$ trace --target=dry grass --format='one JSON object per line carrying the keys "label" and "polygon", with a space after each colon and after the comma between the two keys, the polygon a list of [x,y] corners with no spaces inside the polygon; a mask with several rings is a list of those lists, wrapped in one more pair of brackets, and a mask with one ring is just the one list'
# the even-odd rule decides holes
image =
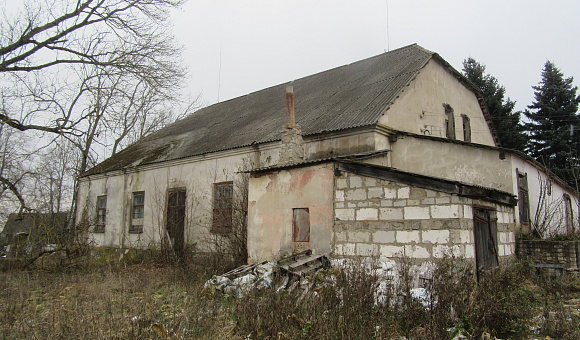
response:
{"label": "dry grass", "polygon": [[[580,297],[580,280],[572,278],[551,280],[535,277],[521,266],[508,266],[475,284],[469,264],[450,259],[441,263],[434,277],[432,291],[438,302],[425,309],[409,296],[405,285],[387,284],[383,302],[377,305],[374,294],[381,278],[357,265],[312,276],[311,282],[333,282],[325,285],[320,284],[305,295],[298,289],[292,292],[267,290],[254,292],[238,300],[202,289],[205,281],[218,270],[199,265],[178,263],[161,265],[152,262],[130,265],[90,265],[58,272],[28,271],[0,271],[0,338],[5,339],[157,339],[161,338],[180,339],[254,339],[308,339],[392,339],[404,336],[410,339],[451,339],[451,327],[472,338],[480,339],[484,333],[504,338],[527,338],[533,336],[573,339],[580,336],[577,325],[580,318],[564,306],[564,301]],[[536,324],[544,329],[542,334],[530,334],[530,327]]]}

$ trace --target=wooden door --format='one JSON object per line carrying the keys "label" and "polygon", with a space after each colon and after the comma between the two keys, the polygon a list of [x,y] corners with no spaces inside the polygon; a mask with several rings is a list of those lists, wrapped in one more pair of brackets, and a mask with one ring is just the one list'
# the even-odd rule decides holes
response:
{"label": "wooden door", "polygon": [[173,248],[176,252],[181,252],[184,248],[185,212],[186,194],[186,190],[182,188],[178,189],[171,189],[168,191],[166,228]]}
{"label": "wooden door", "polygon": [[294,251],[301,251],[311,248],[309,247],[310,237],[310,225],[309,208],[294,208],[293,211],[293,235]]}
{"label": "wooden door", "polygon": [[499,265],[498,256],[497,233],[497,219],[496,211],[488,209],[474,207],[474,233],[476,258],[477,274],[479,278],[481,272],[495,268]]}

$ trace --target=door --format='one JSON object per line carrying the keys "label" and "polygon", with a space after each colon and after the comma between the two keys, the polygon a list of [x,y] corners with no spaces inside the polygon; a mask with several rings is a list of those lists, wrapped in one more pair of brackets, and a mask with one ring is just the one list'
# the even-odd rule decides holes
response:
{"label": "door", "polygon": [[293,235],[294,251],[303,251],[309,249],[310,243],[310,225],[309,208],[293,208]]}
{"label": "door", "polygon": [[497,215],[496,210],[474,207],[474,227],[475,247],[476,257],[477,275],[479,279],[481,272],[492,269],[498,266],[497,226]]}
{"label": "door", "polygon": [[166,229],[173,249],[177,252],[183,251],[184,247],[185,211],[186,191],[183,187],[179,189],[170,189],[168,192]]}

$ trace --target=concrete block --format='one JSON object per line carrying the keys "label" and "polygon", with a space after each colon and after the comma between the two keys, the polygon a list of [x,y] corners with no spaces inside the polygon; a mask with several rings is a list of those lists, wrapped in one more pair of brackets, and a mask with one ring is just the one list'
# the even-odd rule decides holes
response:
{"label": "concrete block", "polygon": [[516,241],[516,233],[512,232],[508,232],[508,242],[511,243],[515,243]]}
{"label": "concrete block", "polygon": [[421,258],[425,259],[431,257],[431,255],[427,249],[427,248],[419,246],[413,245],[405,245],[405,255],[414,258]]}
{"label": "concrete block", "polygon": [[396,242],[399,243],[419,243],[420,241],[420,231],[396,231]]}
{"label": "concrete block", "polygon": [[445,244],[449,243],[449,241],[450,235],[449,230],[426,230],[422,231],[422,242],[424,243],[441,244]]}
{"label": "concrete block", "polygon": [[432,250],[433,252],[433,257],[438,258],[442,258],[446,256],[451,256],[452,254],[452,252],[449,246],[443,245],[435,245]]}
{"label": "concrete block", "polygon": [[353,209],[335,209],[335,218],[338,220],[344,220],[342,221],[349,220],[354,220],[355,218],[355,210]]}
{"label": "concrete block", "polygon": [[348,256],[352,256],[356,255],[356,244],[352,243],[345,243],[347,244],[343,244],[342,251],[342,255]]}
{"label": "concrete block", "polygon": [[423,219],[429,219],[430,217],[429,211],[429,207],[405,207],[404,210],[404,220]]}
{"label": "concrete block", "polygon": [[438,197],[440,198],[436,198],[435,202],[437,203],[435,204],[449,204],[450,202],[450,198],[448,197]]}
{"label": "concrete block", "polygon": [[373,243],[391,244],[395,243],[396,239],[395,238],[395,231],[384,231],[380,230],[382,231],[377,231],[373,233]]}
{"label": "concrete block", "polygon": [[346,178],[340,178],[336,180],[336,187],[340,189],[344,189],[347,188],[347,182]]}
{"label": "concrete block", "polygon": [[357,207],[361,208],[363,207],[367,207],[369,206],[369,202],[367,201],[361,201],[357,203]]}
{"label": "concrete block", "polygon": [[421,199],[421,204],[426,205],[431,205],[435,204],[435,198],[427,198],[422,200]]}
{"label": "concrete block", "polygon": [[514,254],[514,249],[513,251],[514,245],[512,244],[506,244],[508,245],[504,245],[504,256],[510,256]]}
{"label": "concrete block", "polygon": [[371,233],[366,231],[349,231],[348,234],[348,241],[352,243],[355,242],[370,242],[370,239]]}
{"label": "concrete block", "polygon": [[370,199],[375,198],[383,198],[384,196],[384,191],[382,187],[370,187],[372,188],[368,188],[368,193],[367,197]]}
{"label": "concrete block", "polygon": [[437,205],[432,205],[434,206],[430,206],[431,217],[434,218],[446,219],[450,219],[459,218],[459,205],[443,205],[445,206]]}
{"label": "concrete block", "polygon": [[364,180],[364,184],[368,187],[373,187],[377,185],[377,180],[374,178],[369,177],[365,177]]}
{"label": "concrete block", "polygon": [[463,208],[463,217],[467,219],[473,219],[473,211],[471,206],[469,205],[464,205]]}
{"label": "concrete block", "polygon": [[400,199],[406,199],[410,197],[410,188],[408,187],[402,187],[404,188],[399,188],[397,191],[397,197]]}
{"label": "concrete block", "polygon": [[507,233],[503,232],[499,232],[498,235],[498,239],[499,243],[503,244],[507,243]]}
{"label": "concrete block", "polygon": [[335,203],[335,208],[344,208],[345,206],[344,202],[337,202],[339,203]]}
{"label": "concrete block", "polygon": [[378,209],[376,208],[360,208],[362,209],[357,209],[356,214],[356,219],[357,221],[366,220],[378,220]]}
{"label": "concrete block", "polygon": [[347,207],[350,208],[356,208],[356,203],[351,202],[347,202]]}
{"label": "concrete block", "polygon": [[428,197],[435,197],[437,196],[437,192],[433,190],[425,189],[426,195]]}
{"label": "concrete block", "polygon": [[393,202],[393,206],[398,207],[403,207],[407,206],[407,200],[403,199],[401,200],[397,200]]}
{"label": "concrete block", "polygon": [[355,189],[353,190],[347,190],[346,193],[346,199],[350,201],[355,200],[366,200],[367,198],[365,189]]}
{"label": "concrete block", "polygon": [[421,204],[420,200],[418,199],[407,199],[407,205],[410,206],[417,206]]}
{"label": "concrete block", "polygon": [[396,199],[397,197],[397,191],[395,188],[391,188],[385,187],[384,190],[384,197],[387,199]]}
{"label": "concrete block", "polygon": [[475,250],[474,245],[470,244],[466,244],[465,246],[464,257],[470,259],[475,258]]}
{"label": "concrete block", "polygon": [[392,207],[393,205],[393,201],[391,200],[381,200],[381,206],[384,207]]}
{"label": "concrete block", "polygon": [[402,220],[403,218],[403,208],[380,208],[379,217],[380,220]]}
{"label": "concrete block", "polygon": [[379,246],[375,244],[358,243],[356,246],[356,255],[363,256],[374,256],[379,255]]}
{"label": "concrete block", "polygon": [[358,176],[351,175],[349,179],[350,181],[350,188],[358,188],[362,187],[362,178]]}
{"label": "concrete block", "polygon": [[347,241],[347,232],[343,231],[339,231],[341,232],[335,232],[335,242],[339,242],[342,243]]}
{"label": "concrete block", "polygon": [[473,243],[472,238],[472,231],[468,230],[459,230],[459,243],[464,244]]}
{"label": "concrete block", "polygon": [[398,257],[402,256],[404,252],[404,248],[403,246],[399,246],[381,245],[380,248],[380,255],[383,257]]}
{"label": "concrete block", "polygon": [[344,191],[342,190],[336,190],[335,193],[335,201],[340,201],[338,202],[344,201],[345,197],[344,195]]}
{"label": "concrete block", "polygon": [[343,252],[343,245],[341,244],[337,244],[334,246],[333,253],[336,255],[344,255]]}

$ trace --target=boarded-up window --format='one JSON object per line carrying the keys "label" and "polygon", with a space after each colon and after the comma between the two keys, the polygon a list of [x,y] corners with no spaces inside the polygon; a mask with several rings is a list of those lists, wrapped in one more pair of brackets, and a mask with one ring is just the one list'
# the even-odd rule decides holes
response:
{"label": "boarded-up window", "polygon": [[516,170],[517,174],[518,184],[518,204],[519,208],[520,222],[522,225],[522,231],[527,232],[529,228],[530,222],[530,207],[528,189],[527,173],[522,173]]}
{"label": "boarded-up window", "polygon": [[310,242],[310,227],[309,208],[293,208],[293,242]]}
{"label": "boarded-up window", "polygon": [[452,107],[448,104],[444,104],[445,112],[445,118],[446,136],[447,138],[456,139],[455,128],[454,115],[454,111]]}
{"label": "boarded-up window", "polygon": [[142,233],[143,231],[144,206],[145,194],[144,192],[133,192],[133,197],[132,222],[129,232],[132,233]]}
{"label": "boarded-up window", "polygon": [[233,199],[233,182],[223,182],[221,183],[215,183],[214,186],[213,220],[212,229],[212,233],[229,233],[232,229],[232,221]]}
{"label": "boarded-up window", "polygon": [[98,196],[97,199],[97,219],[96,224],[93,231],[95,232],[99,232],[101,233],[105,231],[106,219],[107,196]]}
{"label": "boarded-up window", "polygon": [[464,114],[462,114],[463,126],[463,140],[466,142],[471,142],[471,133],[470,120],[468,116]]}

